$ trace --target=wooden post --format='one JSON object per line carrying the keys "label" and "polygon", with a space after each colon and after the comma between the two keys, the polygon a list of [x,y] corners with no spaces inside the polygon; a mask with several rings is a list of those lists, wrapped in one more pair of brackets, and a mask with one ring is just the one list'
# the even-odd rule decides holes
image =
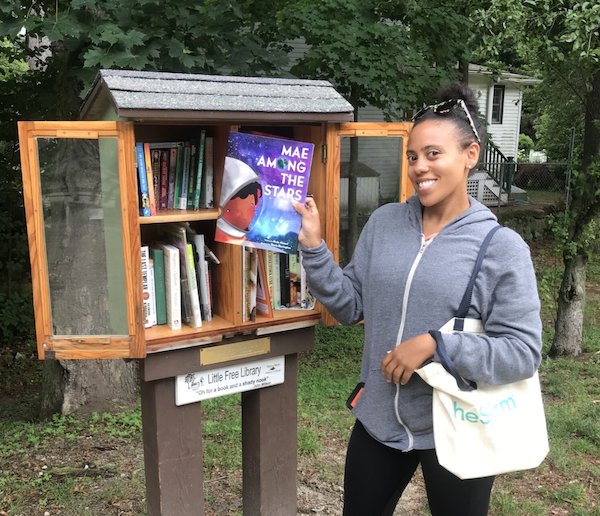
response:
{"label": "wooden post", "polygon": [[146,482],[147,512],[148,516],[204,516],[204,511],[202,425],[201,427],[201,402],[177,407],[175,403],[175,377],[148,382],[141,379],[142,417]]}
{"label": "wooden post", "polygon": [[244,516],[297,516],[297,490],[296,486],[297,466],[297,383],[298,361],[297,354],[286,355],[285,380],[283,384],[248,392],[242,394],[243,509]]}

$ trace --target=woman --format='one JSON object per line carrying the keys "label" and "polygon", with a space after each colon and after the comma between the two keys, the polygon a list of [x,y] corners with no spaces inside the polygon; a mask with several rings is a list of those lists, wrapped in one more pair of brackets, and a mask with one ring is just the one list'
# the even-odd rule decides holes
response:
{"label": "woman", "polygon": [[[438,93],[438,103],[417,113],[407,146],[408,174],[416,193],[405,203],[386,204],[374,212],[363,229],[350,263],[342,271],[321,239],[318,211],[313,199],[295,207],[302,216],[301,245],[310,289],[340,323],[352,325],[364,319],[365,341],[361,371],[364,388],[353,409],[357,420],[347,449],[344,516],[391,516],[400,497],[420,463],[422,468],[432,516],[486,516],[494,477],[462,481],[438,464],[432,432],[432,389],[414,371],[427,360],[436,360],[436,342],[427,332],[438,329],[455,315],[484,237],[498,222],[490,210],[467,195],[467,178],[478,162],[486,131],[475,115],[478,106],[473,91],[457,82],[443,86]],[[444,334],[445,346],[460,375],[471,380],[491,384],[505,384],[532,377],[541,360],[541,325],[535,276],[528,247],[514,231],[504,228],[494,235],[476,280],[469,317],[482,318],[487,335]]]}

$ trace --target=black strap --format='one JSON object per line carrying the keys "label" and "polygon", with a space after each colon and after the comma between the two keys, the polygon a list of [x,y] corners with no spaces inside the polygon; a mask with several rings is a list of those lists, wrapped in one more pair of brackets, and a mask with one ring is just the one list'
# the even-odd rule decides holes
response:
{"label": "black strap", "polygon": [[[475,281],[481,267],[489,243],[495,232],[501,228],[501,225],[497,225],[489,231],[482,243],[480,250],[468,284],[458,309],[455,316],[456,320],[454,330],[459,331],[463,330],[464,321],[470,308]],[[477,389],[477,383],[465,380],[460,376],[447,352],[441,332],[437,331],[429,331],[430,335],[436,340],[436,351],[445,370],[454,377],[459,388],[464,391],[471,391]]]}

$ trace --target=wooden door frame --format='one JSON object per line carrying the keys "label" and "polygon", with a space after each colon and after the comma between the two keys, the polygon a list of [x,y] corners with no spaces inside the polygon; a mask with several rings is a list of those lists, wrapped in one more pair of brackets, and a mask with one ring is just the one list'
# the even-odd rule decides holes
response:
{"label": "wooden door frame", "polygon": [[[391,137],[407,139],[414,123],[388,123],[350,122],[337,124],[327,124],[326,143],[328,151],[325,179],[326,202],[324,208],[325,216],[324,239],[328,248],[333,254],[335,261],[339,263],[340,201],[339,197],[340,187],[340,166],[341,162],[340,137]],[[403,148],[401,160],[399,200],[404,203],[413,193],[413,188],[408,178],[407,172],[408,168],[408,160]],[[323,308],[321,308],[322,322],[327,325],[337,324],[336,320]]]}
{"label": "wooden door frame", "polygon": [[[141,310],[142,302],[140,234],[138,219],[137,182],[133,164],[132,153],[135,146],[132,122],[91,122],[87,121],[55,122],[18,122],[23,185],[23,190],[30,255],[34,307],[38,354],[38,358],[75,359],[125,358],[142,358],[146,356],[145,348],[144,327]],[[118,139],[118,155],[125,276],[128,336],[53,336],[46,253],[44,225],[36,137],[97,139],[101,137],[113,137]]]}

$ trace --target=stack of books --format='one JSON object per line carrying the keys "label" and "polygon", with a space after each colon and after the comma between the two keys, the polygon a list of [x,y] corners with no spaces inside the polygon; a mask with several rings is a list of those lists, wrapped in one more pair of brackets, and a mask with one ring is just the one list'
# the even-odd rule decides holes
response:
{"label": "stack of books", "polygon": [[138,175],[138,180],[141,216],[153,216],[162,210],[195,210],[214,207],[213,172],[213,149],[214,141],[212,137],[206,137],[205,131],[201,131],[199,138],[186,141],[160,142],[147,143],[141,142],[136,143],[135,164]]}
{"label": "stack of books", "polygon": [[204,235],[198,234],[186,224],[168,224],[163,227],[161,239],[141,247],[145,327],[151,327],[155,325],[166,324],[173,330],[181,329],[182,323],[197,329],[202,326],[202,321],[212,321],[213,300],[212,289],[212,268],[220,262],[206,245]]}

